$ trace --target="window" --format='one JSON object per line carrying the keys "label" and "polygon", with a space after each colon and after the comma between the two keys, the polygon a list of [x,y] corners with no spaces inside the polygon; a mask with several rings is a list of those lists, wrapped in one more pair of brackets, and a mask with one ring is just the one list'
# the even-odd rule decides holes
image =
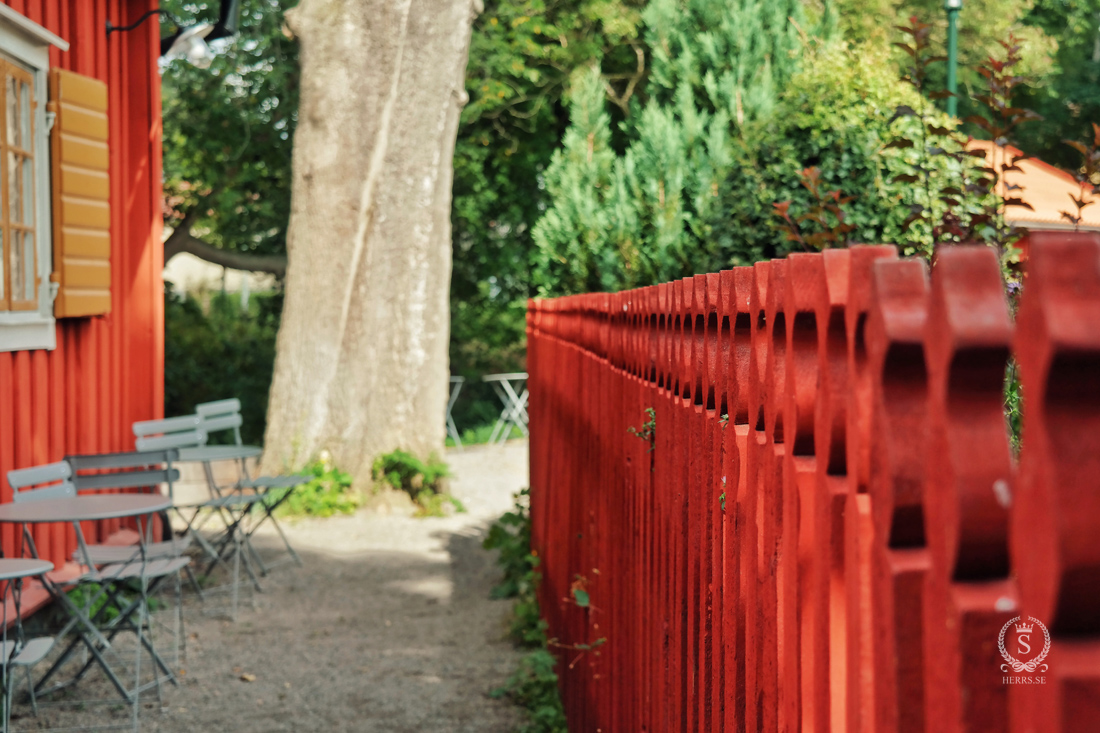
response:
{"label": "window", "polygon": [[33,75],[13,64],[0,60],[0,77],[3,81],[4,117],[0,130],[0,179],[3,183],[0,199],[0,244],[3,254],[0,264],[0,303],[5,310],[18,311],[37,310],[40,281],[36,245],[35,185],[33,113],[36,101],[32,92],[34,84]]}
{"label": "window", "polygon": [[0,351],[54,348],[56,336],[53,308],[56,287],[51,284],[51,203],[49,121],[46,113],[48,50],[51,44],[67,50],[68,43],[4,5],[0,5],[0,105],[3,115],[0,125]]}

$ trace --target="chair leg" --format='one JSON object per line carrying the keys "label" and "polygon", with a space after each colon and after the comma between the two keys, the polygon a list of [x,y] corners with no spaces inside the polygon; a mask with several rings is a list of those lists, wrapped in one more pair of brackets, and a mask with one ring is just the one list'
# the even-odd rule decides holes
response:
{"label": "chair leg", "polygon": [[189,565],[184,567],[184,571],[188,577],[188,581],[198,596],[200,600],[205,600],[202,589],[197,579]]}
{"label": "chair leg", "polygon": [[33,713],[37,718],[39,713],[37,705],[37,698],[35,692],[35,687],[33,681],[33,677],[30,665],[24,667],[26,673],[27,681],[28,691]]}

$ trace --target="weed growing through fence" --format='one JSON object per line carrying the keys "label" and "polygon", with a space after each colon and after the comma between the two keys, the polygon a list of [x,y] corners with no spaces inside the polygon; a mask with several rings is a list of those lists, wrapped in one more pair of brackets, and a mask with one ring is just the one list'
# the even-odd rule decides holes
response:
{"label": "weed growing through fence", "polygon": [[408,452],[399,449],[376,458],[372,466],[372,475],[375,481],[384,483],[397,490],[406,492],[417,505],[416,517],[442,517],[451,512],[465,512],[465,508],[461,502],[447,492],[445,480],[450,474],[448,465],[433,454],[425,461]]}
{"label": "weed growing through fence", "polygon": [[655,431],[656,427],[655,408],[649,407],[644,410],[649,419],[643,423],[640,429],[631,426],[627,428],[629,433],[646,441],[650,445],[646,453],[653,452],[655,445]]}
{"label": "weed growing through fence", "polygon": [[286,494],[290,493],[277,509],[276,514],[282,516],[297,516],[329,517],[338,514],[353,514],[363,503],[364,499],[361,493],[352,488],[352,475],[337,469],[323,455],[321,460],[313,462],[304,469],[303,473],[314,476],[309,482],[292,489],[278,489],[271,492],[265,502],[271,504],[281,501]]}
{"label": "weed growing through fence", "polygon": [[525,489],[516,494],[513,511],[506,513],[492,525],[483,545],[486,549],[499,551],[498,561],[504,572],[502,580],[492,591],[492,598],[516,598],[510,630],[511,637],[516,644],[530,650],[520,661],[518,668],[509,678],[504,686],[490,693],[495,697],[507,696],[527,711],[530,720],[520,729],[520,733],[566,733],[567,726],[558,688],[557,659],[549,650],[546,634],[547,624],[540,617],[536,592],[542,576],[538,571],[539,560],[530,547],[531,528],[528,507],[529,490]]}

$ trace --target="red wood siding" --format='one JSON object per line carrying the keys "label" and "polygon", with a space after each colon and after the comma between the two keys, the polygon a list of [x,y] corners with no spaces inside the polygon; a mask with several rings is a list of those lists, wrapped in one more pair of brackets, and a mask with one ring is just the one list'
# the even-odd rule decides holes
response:
{"label": "red wood siding", "polygon": [[[51,65],[95,77],[107,83],[109,92],[112,311],[109,315],[58,320],[56,350],[0,353],[0,502],[12,500],[6,476],[7,470],[58,460],[71,453],[132,449],[131,422],[163,416],[163,320],[160,188],[161,168],[160,81],[156,65],[160,34],[155,17],[132,32],[106,35],[106,20],[124,26],[158,4],[155,0],[2,0],[7,5],[70,42],[69,52],[51,49]],[[35,538],[43,555],[56,563],[65,562],[76,543],[71,529],[61,526],[39,526]],[[0,545],[7,556],[15,550],[15,536],[11,527],[0,528]],[[85,527],[91,539],[117,530],[118,521]]]}

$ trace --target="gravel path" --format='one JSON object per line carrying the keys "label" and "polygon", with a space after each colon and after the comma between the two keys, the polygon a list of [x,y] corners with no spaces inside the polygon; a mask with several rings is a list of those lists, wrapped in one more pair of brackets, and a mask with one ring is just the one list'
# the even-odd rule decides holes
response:
{"label": "gravel path", "polygon": [[[515,441],[502,448],[471,448],[446,455],[456,475],[451,488],[469,512],[446,518],[416,519],[367,513],[287,524],[288,533],[305,566],[284,565],[263,581],[264,591],[245,601],[236,624],[209,615],[198,602],[186,603],[187,644],[180,687],[165,689],[163,709],[150,702],[142,712],[142,731],[432,731],[493,733],[515,730],[523,715],[507,701],[488,698],[487,692],[502,685],[516,664],[518,653],[504,637],[511,602],[488,600],[489,592],[498,575],[494,557],[479,546],[489,523],[511,507],[511,493],[527,483],[526,442]],[[20,705],[15,729],[35,728],[37,724],[88,724],[90,708],[78,714],[47,706],[37,721]],[[279,546],[273,533],[264,533],[257,543],[265,557]],[[106,693],[103,681],[90,678],[80,685],[82,694]],[[114,707],[96,707],[97,716],[124,720],[128,712]]]}

